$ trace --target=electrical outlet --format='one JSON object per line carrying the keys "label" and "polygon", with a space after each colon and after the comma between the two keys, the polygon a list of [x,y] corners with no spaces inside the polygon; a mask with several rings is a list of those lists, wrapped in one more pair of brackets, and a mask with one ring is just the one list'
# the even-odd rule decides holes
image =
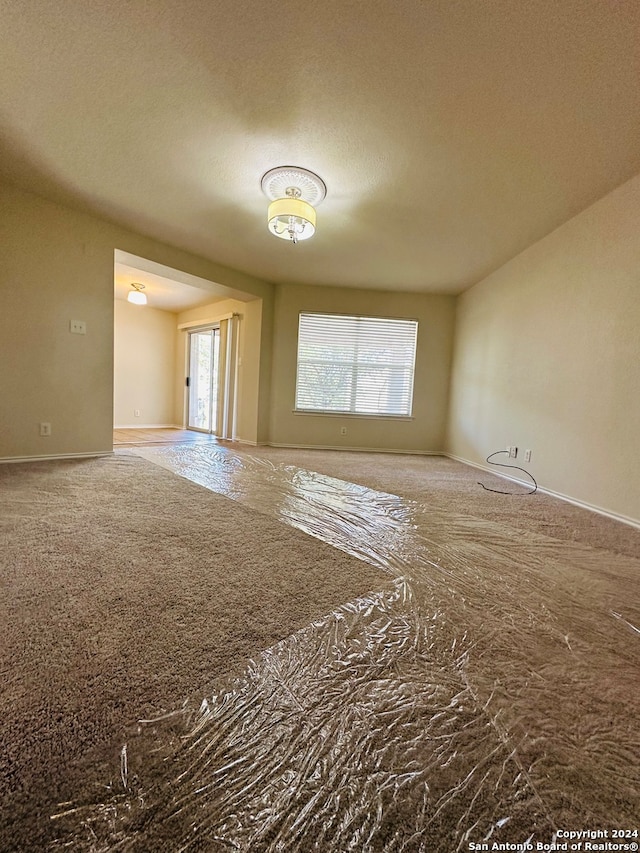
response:
{"label": "electrical outlet", "polygon": [[343,436],[347,435],[347,428],[346,426],[342,426],[340,429],[340,434]]}
{"label": "electrical outlet", "polygon": [[77,320],[70,320],[70,333],[84,335],[86,334],[86,325],[85,321]]}
{"label": "electrical outlet", "polygon": [[51,436],[51,423],[47,422],[40,422],[40,436]]}
{"label": "electrical outlet", "polygon": [[512,458],[517,458],[518,449],[517,446],[511,446],[508,448],[509,452],[509,456]]}
{"label": "electrical outlet", "polygon": [[526,449],[528,450],[525,450],[524,458],[526,462],[530,462],[532,453],[531,449]]}
{"label": "electrical outlet", "polygon": [[138,409],[134,409],[134,416],[136,417],[140,417],[140,410]]}

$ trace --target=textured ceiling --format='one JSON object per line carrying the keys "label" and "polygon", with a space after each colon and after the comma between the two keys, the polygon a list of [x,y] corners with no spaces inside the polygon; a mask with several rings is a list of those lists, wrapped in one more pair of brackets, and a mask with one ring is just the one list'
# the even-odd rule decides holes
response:
{"label": "textured ceiling", "polygon": [[[640,170],[640,4],[635,0],[328,0],[318,3],[223,0],[102,0],[0,0],[0,176],[47,196],[71,203],[265,280],[458,293]],[[312,240],[293,246],[268,234],[260,178],[266,170],[288,163],[316,171],[328,185],[327,197],[318,210],[318,232]]]}

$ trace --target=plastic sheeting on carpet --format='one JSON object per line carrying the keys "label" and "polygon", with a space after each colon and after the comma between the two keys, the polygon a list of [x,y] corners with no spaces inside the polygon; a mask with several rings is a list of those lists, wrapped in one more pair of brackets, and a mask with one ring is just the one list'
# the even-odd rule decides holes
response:
{"label": "plastic sheeting on carpet", "polygon": [[421,504],[309,472],[209,446],[144,449],[138,453],[216,491],[309,532],[395,576],[395,593],[373,593],[341,608],[262,654],[240,679],[222,685],[201,704],[190,702],[167,718],[141,723],[124,747],[120,772],[100,803],[72,806],[58,820],[60,848],[103,850],[380,851],[467,851],[474,842],[560,842],[559,829],[636,829],[640,805],[640,740],[637,732],[639,647],[638,560],[517,531],[461,514],[440,513]]}

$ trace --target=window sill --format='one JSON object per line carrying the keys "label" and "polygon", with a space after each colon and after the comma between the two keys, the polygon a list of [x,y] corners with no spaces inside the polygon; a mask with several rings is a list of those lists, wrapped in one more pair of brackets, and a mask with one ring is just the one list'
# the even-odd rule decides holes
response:
{"label": "window sill", "polygon": [[295,415],[323,417],[337,418],[385,420],[408,421],[413,421],[414,417],[410,415],[378,414],[372,414],[345,412],[322,411],[314,410],[305,410],[295,409],[291,411]]}

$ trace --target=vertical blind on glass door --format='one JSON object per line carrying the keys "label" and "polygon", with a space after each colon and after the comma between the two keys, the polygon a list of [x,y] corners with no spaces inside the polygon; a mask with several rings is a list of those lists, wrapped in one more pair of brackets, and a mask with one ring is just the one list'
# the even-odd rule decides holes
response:
{"label": "vertical blind on glass door", "polygon": [[296,410],[377,415],[411,416],[413,387],[418,322],[414,320],[392,319],[373,317],[301,313],[299,319],[296,395]]}

